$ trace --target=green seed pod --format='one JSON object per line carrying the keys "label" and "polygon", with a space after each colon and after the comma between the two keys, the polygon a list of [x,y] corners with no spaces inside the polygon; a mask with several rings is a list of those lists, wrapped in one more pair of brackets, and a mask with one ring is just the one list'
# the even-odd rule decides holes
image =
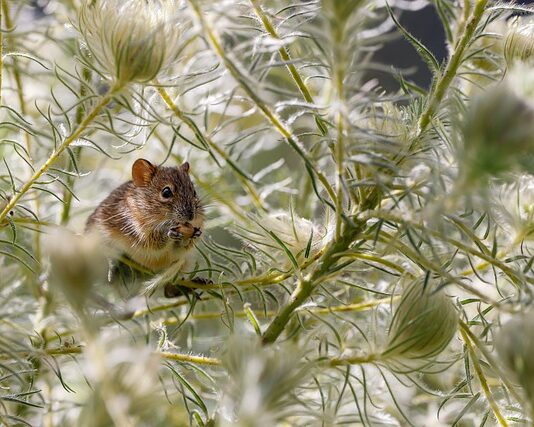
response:
{"label": "green seed pod", "polygon": [[519,96],[506,82],[490,88],[485,92],[473,98],[468,110],[462,127],[463,135],[463,148],[460,153],[460,162],[466,182],[470,183],[489,176],[496,176],[517,169],[530,173],[534,172],[534,163],[532,159],[532,152],[534,148],[534,110],[524,97]]}
{"label": "green seed pod", "polygon": [[150,1],[128,0],[95,0],[84,2],[79,13],[78,27],[85,40],[86,45],[99,68],[119,85],[132,82],[137,83],[145,83],[155,79],[162,69],[166,68],[176,59],[180,46],[181,27],[175,18],[177,3],[172,0],[156,0]]}
{"label": "green seed pod", "polygon": [[534,407],[534,360],[533,356],[534,352],[534,312],[532,311],[525,314],[519,315],[513,318],[502,326],[496,335],[495,340],[496,349],[500,359],[513,376],[515,381],[523,387],[526,396],[531,406]]}
{"label": "green seed pod", "polygon": [[387,345],[382,354],[382,359],[425,360],[434,358],[444,350],[457,332],[458,320],[458,313],[451,299],[441,290],[437,290],[428,284],[424,285],[421,281],[414,281],[407,286],[402,295],[390,324]]}
{"label": "green seed pod", "polygon": [[506,35],[504,45],[504,54],[507,64],[510,65],[517,61],[524,62],[528,62],[532,61],[534,52],[534,24],[527,24],[529,25],[517,26],[509,31]]}

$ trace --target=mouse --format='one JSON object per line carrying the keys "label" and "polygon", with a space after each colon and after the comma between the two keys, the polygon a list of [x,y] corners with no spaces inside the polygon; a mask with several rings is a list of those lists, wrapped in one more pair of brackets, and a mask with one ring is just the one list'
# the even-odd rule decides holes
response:
{"label": "mouse", "polygon": [[[202,235],[204,222],[204,209],[190,176],[190,164],[186,162],[177,167],[158,166],[145,159],[138,159],[132,164],[131,175],[132,179],[115,188],[96,208],[87,219],[85,232],[97,232],[106,244],[157,275],[149,287],[154,288],[160,284],[173,279],[178,273],[190,267],[193,249],[198,238]],[[175,296],[170,286],[165,286],[165,295],[169,297]]]}

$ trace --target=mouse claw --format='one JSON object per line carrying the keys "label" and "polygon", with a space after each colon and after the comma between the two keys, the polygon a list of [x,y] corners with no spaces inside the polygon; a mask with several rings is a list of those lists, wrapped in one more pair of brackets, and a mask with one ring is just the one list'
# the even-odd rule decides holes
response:
{"label": "mouse claw", "polygon": [[194,227],[194,229],[192,237],[195,238],[200,237],[202,233],[202,230],[198,227]]}

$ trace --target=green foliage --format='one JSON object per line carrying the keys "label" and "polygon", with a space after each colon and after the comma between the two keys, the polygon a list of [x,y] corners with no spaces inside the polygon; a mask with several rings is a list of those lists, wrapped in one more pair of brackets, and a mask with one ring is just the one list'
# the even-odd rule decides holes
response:
{"label": "green foliage", "polygon": [[[425,1],[323,0],[68,0],[51,0],[42,15],[34,14],[29,1],[0,0],[2,16],[0,82],[0,425],[156,426],[385,425],[515,425],[532,423],[532,319],[529,313],[533,288],[534,183],[532,177],[532,24],[509,20],[516,11],[529,15],[531,9],[487,0],[429,0],[441,18],[450,52],[443,64],[400,23],[404,7],[425,6]],[[106,277],[118,270],[107,247],[82,232],[88,215],[111,190],[128,179],[132,162],[141,157],[166,166],[189,161],[193,180],[207,210],[207,223],[192,266],[175,284],[184,294],[167,300],[159,288],[150,297],[141,291],[161,279],[124,258],[114,281]],[[400,90],[388,93],[376,82],[374,70],[390,72],[391,64],[377,64],[374,52],[394,37],[404,37],[433,73],[430,89],[419,88],[406,70],[396,70]]]}

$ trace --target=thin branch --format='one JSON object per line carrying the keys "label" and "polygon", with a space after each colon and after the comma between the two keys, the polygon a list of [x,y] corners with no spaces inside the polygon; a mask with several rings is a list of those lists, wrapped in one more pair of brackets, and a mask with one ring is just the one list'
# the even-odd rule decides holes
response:
{"label": "thin branch", "polygon": [[257,94],[255,90],[250,86],[238,68],[230,59],[225,52],[219,39],[211,27],[206,21],[199,6],[195,0],[188,0],[212,47],[232,76],[264,115],[295,151],[304,162],[308,171],[313,171],[329,195],[332,201],[336,202],[336,194],[325,175],[311,162],[309,154],[287,126],[282,121]]}
{"label": "thin branch", "polygon": [[65,150],[78,138],[79,138],[92,121],[97,117],[100,112],[114,97],[122,88],[120,87],[112,87],[100,100],[75,130],[62,142],[60,146],[56,148],[46,161],[33,175],[10,199],[0,214],[0,225],[9,213],[16,205],[19,200],[26,194],[39,179],[58,159]]}
{"label": "thin branch", "polygon": [[430,95],[425,108],[419,119],[418,126],[419,134],[422,134],[427,128],[434,116],[437,109],[446,95],[448,89],[455,77],[463,59],[465,51],[472,41],[473,36],[482,18],[488,2],[488,0],[476,0],[476,2],[471,18],[465,27],[463,33],[458,41],[443,73],[438,79],[434,86],[434,89]]}
{"label": "thin branch", "polygon": [[470,358],[478,378],[483,391],[493,412],[495,417],[501,426],[506,427],[508,426],[508,423],[501,413],[499,408],[492,394],[476,354],[469,338],[466,333],[464,329],[460,329],[460,332],[468,350],[471,357]]}
{"label": "thin branch", "polygon": [[[291,58],[288,47],[282,45],[278,50],[281,59],[286,63],[286,67],[302,95],[307,102],[311,104],[316,104],[306,84],[295,66],[291,61]],[[281,39],[273,25],[257,0],[250,0],[251,3],[256,14],[261,21],[265,29],[270,35],[272,37],[280,41]],[[318,114],[314,114],[317,125],[322,135],[327,135],[328,130],[324,122]]]}

